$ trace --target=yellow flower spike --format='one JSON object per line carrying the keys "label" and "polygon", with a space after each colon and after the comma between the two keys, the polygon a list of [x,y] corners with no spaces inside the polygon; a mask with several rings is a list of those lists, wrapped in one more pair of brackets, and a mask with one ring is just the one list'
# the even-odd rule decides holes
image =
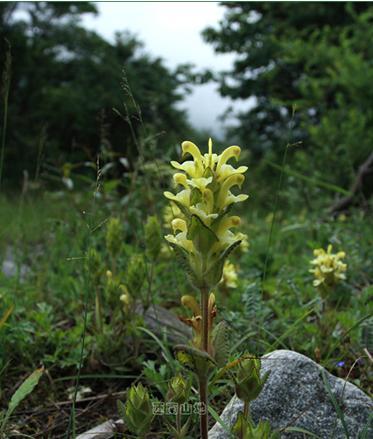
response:
{"label": "yellow flower spike", "polygon": [[235,195],[230,190],[235,186],[241,187],[245,179],[243,174],[247,169],[246,165],[235,168],[227,162],[233,158],[238,159],[242,150],[237,146],[230,146],[219,155],[214,153],[212,140],[208,139],[208,153],[202,154],[197,145],[188,141],[182,143],[183,158],[188,154],[193,157],[193,161],[186,161],[181,164],[177,162],[171,162],[172,166],[180,171],[175,174],[174,179],[175,183],[183,187],[178,193],[165,192],[165,196],[177,205],[181,212],[175,217],[185,222],[173,222],[174,235],[168,235],[166,238],[176,250],[176,256],[181,258],[190,265],[192,281],[197,288],[210,289],[220,281],[223,270],[224,260],[233,249],[237,247],[243,237],[228,230],[241,224],[239,217],[233,217],[227,218],[225,214],[228,207],[232,204],[246,200],[249,195],[241,194]]}
{"label": "yellow flower spike", "polygon": [[341,261],[347,255],[342,251],[335,254],[332,253],[332,245],[329,244],[326,252],[322,248],[313,250],[315,258],[309,262],[315,267],[309,271],[314,274],[315,279],[313,281],[313,285],[316,287],[332,287],[340,281],[346,279],[345,273],[347,269],[347,265]]}

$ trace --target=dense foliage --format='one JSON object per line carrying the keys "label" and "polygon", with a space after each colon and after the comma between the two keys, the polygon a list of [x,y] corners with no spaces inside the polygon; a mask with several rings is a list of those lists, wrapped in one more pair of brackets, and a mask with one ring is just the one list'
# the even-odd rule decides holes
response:
{"label": "dense foliage", "polygon": [[252,108],[238,114],[239,124],[231,131],[257,156],[262,156],[266,151],[273,150],[279,155],[289,138],[288,128],[289,122],[293,118],[293,139],[304,142],[297,155],[296,167],[305,174],[319,177],[348,189],[358,167],[368,156],[371,150],[373,132],[372,91],[373,66],[372,61],[372,32],[373,8],[370,3],[358,2],[341,2],[333,4],[322,2],[308,2],[306,6],[301,2],[226,2],[224,19],[219,25],[205,30],[204,37],[220,53],[236,53],[236,60],[232,69],[221,73],[218,77],[222,95],[237,99],[255,98]]}
{"label": "dense foliage", "polygon": [[[186,135],[190,130],[184,112],[176,107],[182,96],[180,87],[184,76],[166,68],[161,58],[151,57],[144,52],[139,41],[125,32],[116,35],[115,43],[110,43],[94,32],[85,29],[80,23],[81,14],[96,13],[96,5],[88,2],[80,3],[68,2],[64,3],[42,2],[21,3],[3,2],[0,7],[0,69],[5,72],[7,54],[11,53],[9,103],[4,176],[13,181],[20,181],[24,168],[32,177],[41,159],[53,165],[61,166],[67,162],[77,164],[88,159],[95,159],[96,153],[104,148],[109,149],[131,161],[138,153],[134,136],[141,129],[147,137],[154,139],[160,138],[163,145],[174,145],[181,134]],[[1,105],[1,118],[5,108]],[[122,117],[112,109],[118,109]]]}

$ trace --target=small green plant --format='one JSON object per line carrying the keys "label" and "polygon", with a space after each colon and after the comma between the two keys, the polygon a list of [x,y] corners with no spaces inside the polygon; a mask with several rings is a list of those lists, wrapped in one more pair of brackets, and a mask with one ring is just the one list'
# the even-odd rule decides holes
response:
{"label": "small green plant", "polygon": [[232,431],[241,439],[276,439],[276,434],[271,432],[270,424],[265,421],[260,421],[256,427],[249,413],[249,404],[258,397],[268,379],[269,373],[267,373],[262,378],[260,374],[261,366],[261,360],[258,358],[244,358],[243,360],[238,362],[235,375],[233,373],[233,379],[235,383],[235,390],[237,397],[243,401],[244,405],[243,412],[239,412],[236,422],[233,427]]}
{"label": "small green plant", "polygon": [[120,414],[129,430],[140,438],[144,438],[149,431],[154,417],[150,396],[147,389],[146,390],[141,383],[136,386],[134,384],[129,390],[127,399],[125,404],[118,400],[118,409]]}

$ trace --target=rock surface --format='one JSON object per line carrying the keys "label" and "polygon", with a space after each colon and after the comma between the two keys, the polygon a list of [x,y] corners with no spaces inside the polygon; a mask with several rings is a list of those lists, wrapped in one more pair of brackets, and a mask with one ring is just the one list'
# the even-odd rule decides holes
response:
{"label": "rock surface", "polygon": [[[273,429],[281,430],[281,438],[303,439],[311,436],[302,433],[286,431],[286,427],[295,427],[307,430],[321,439],[346,439],[347,435],[345,429],[348,429],[349,439],[357,439],[366,428],[366,435],[360,437],[373,438],[372,414],[373,404],[371,399],[363,392],[352,384],[342,379],[334,377],[318,364],[303,355],[292,351],[278,350],[263,357],[262,366],[262,375],[270,370],[270,375],[259,397],[251,404],[250,409],[255,423],[260,419],[268,419]],[[231,425],[235,422],[237,413],[242,410],[242,402],[234,396],[223,412],[221,418],[226,424]],[[209,439],[228,439],[229,435],[218,423],[209,431]],[[344,425],[339,416],[332,399],[337,403],[343,413]],[[323,379],[324,374],[326,385]]]}
{"label": "rock surface", "polygon": [[30,271],[29,267],[23,264],[18,264],[13,250],[10,246],[6,250],[4,259],[1,265],[1,270],[5,277],[14,277],[19,276],[20,281],[23,281],[29,273]]}
{"label": "rock surface", "polygon": [[[155,333],[158,337],[162,337],[165,332],[168,339],[172,343],[186,343],[191,339],[192,335],[191,328],[179,320],[175,314],[160,306],[155,304],[150,306],[145,312],[144,316],[144,320],[146,328]],[[135,312],[140,315],[143,315],[143,307],[139,303],[136,307]]]}

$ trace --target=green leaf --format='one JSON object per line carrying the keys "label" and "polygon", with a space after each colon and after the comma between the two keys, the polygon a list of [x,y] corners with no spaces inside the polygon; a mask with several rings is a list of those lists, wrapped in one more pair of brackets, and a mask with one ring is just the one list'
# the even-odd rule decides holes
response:
{"label": "green leaf", "polygon": [[242,241],[240,240],[230,245],[219,257],[217,260],[205,274],[205,279],[208,284],[212,287],[219,283],[222,277],[223,269],[225,260],[232,252],[234,250],[239,246]]}
{"label": "green leaf", "polygon": [[219,367],[223,367],[228,360],[230,350],[229,346],[228,333],[229,329],[225,321],[221,321],[215,326],[213,333],[213,343],[215,351],[215,361]]}
{"label": "green leaf", "polygon": [[38,383],[44,372],[44,368],[41,368],[34,371],[20,386],[13,395],[11,399],[6,413],[1,425],[0,433],[3,434],[6,425],[10,417],[14,411],[23,400],[31,393]]}

